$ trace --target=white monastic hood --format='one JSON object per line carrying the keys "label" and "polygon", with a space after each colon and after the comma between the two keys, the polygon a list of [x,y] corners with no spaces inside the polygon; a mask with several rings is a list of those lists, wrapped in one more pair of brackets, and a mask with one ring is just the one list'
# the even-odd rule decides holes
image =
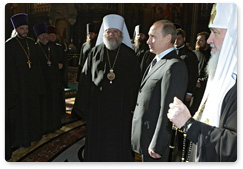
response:
{"label": "white monastic hood", "polygon": [[132,48],[132,46],[129,34],[123,17],[119,15],[113,14],[109,14],[111,15],[107,15],[103,18],[103,22],[100,29],[96,44],[96,46],[102,43],[103,43],[103,34],[105,31],[106,30],[110,28],[115,28],[119,30],[123,33],[123,40],[122,42],[129,47]]}

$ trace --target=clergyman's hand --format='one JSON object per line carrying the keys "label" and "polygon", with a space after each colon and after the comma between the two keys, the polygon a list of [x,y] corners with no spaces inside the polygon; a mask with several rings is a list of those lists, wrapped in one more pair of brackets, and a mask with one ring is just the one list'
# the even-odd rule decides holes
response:
{"label": "clergyman's hand", "polygon": [[167,115],[167,116],[172,123],[176,125],[176,127],[181,128],[191,116],[191,115],[189,111],[186,106],[187,105],[184,105],[182,101],[175,97],[174,98],[174,102],[169,105],[169,109]]}
{"label": "clergyman's hand", "polygon": [[148,152],[151,157],[156,159],[161,158],[161,155],[160,155],[156,153],[152,150],[150,149],[148,149]]}

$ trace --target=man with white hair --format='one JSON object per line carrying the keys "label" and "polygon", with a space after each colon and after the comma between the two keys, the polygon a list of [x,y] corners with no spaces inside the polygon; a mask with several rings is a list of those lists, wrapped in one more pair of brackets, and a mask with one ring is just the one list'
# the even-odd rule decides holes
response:
{"label": "man with white hair", "polygon": [[[174,98],[174,102],[170,104],[170,108],[167,115],[170,120],[184,133],[185,138],[191,141],[187,157],[182,153],[182,161],[236,161],[237,157],[237,8],[235,4],[227,3],[220,3],[218,4],[214,4],[211,14],[209,26],[211,33],[207,43],[209,43],[211,47],[211,57],[208,64],[207,69],[209,76],[208,82],[203,99],[202,100],[200,108],[193,118],[191,117],[190,113],[186,107],[179,99]],[[186,149],[184,146],[184,153]]]}
{"label": "man with white hair", "polygon": [[86,120],[87,124],[84,158],[85,161],[114,162],[129,161],[134,161],[134,156],[131,149],[131,123],[139,85],[140,73],[138,59],[134,53],[123,17],[112,14],[104,17],[99,33],[95,47],[90,52],[82,70],[80,77],[79,86],[74,106],[72,111]]}

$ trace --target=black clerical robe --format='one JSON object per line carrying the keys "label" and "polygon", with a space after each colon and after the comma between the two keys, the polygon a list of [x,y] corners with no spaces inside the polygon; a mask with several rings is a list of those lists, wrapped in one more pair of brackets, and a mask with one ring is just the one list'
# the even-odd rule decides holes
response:
{"label": "black clerical robe", "polygon": [[68,87],[68,82],[66,81],[66,77],[65,77],[67,73],[68,69],[67,64],[67,55],[62,45],[58,43],[53,42],[49,42],[49,45],[53,46],[53,50],[55,51],[58,61],[59,64],[62,64],[62,68],[60,69],[59,67],[59,78],[58,89],[59,97],[58,95],[59,101],[59,107],[61,115],[65,115],[66,111],[65,94],[65,87]]}
{"label": "black clerical robe", "polygon": [[138,89],[140,82],[140,75],[138,59],[135,55],[134,51],[125,45],[121,44],[119,53],[116,61],[115,61],[115,57],[117,50],[109,53],[111,65],[115,62],[114,66],[115,79],[110,84],[110,80],[108,80],[107,75],[110,69],[107,57],[106,48],[104,44],[97,46],[92,49],[84,66],[84,72],[81,73],[78,92],[72,113],[76,112],[87,119],[87,126],[85,146],[85,161],[134,161],[131,148],[131,132],[132,112],[135,106]]}
{"label": "black clerical robe", "polygon": [[141,45],[138,46],[137,47],[134,43],[133,48],[135,52],[135,53],[139,60],[139,64],[141,65],[142,60],[146,51],[150,49],[149,48],[147,44],[145,43],[147,42],[141,42]]}
{"label": "black clerical robe", "polygon": [[[16,36],[6,41],[5,46],[5,79],[6,77],[5,86],[5,97],[6,105],[5,109],[6,115],[6,133],[9,137],[10,142],[9,144],[16,147],[21,146],[28,147],[32,141],[40,139],[42,135],[41,124],[41,116],[40,97],[44,92],[44,87],[43,78],[41,70],[40,63],[38,58],[33,40],[29,38],[23,39],[18,38],[19,42],[17,41]],[[28,59],[23,49],[23,47],[28,54],[27,45],[28,43],[30,56],[31,67],[30,69],[27,63]],[[21,44],[20,46],[19,41]]]}
{"label": "black clerical robe", "polygon": [[83,67],[86,60],[91,49],[91,47],[89,43],[85,42],[82,46],[81,48],[79,61],[78,66],[77,81],[78,82],[79,82],[79,78]]}
{"label": "black clerical robe", "polygon": [[149,66],[156,55],[157,54],[151,53],[148,49],[144,54],[144,55],[140,64],[141,76],[142,74],[142,77],[145,72],[148,66]]}
{"label": "black clerical robe", "polygon": [[[45,133],[52,132],[61,127],[61,115],[60,111],[59,94],[59,75],[60,75],[58,66],[59,60],[58,53],[52,43],[50,44],[44,45],[40,43],[36,43],[36,46],[44,78],[45,86],[46,89],[44,97],[42,99],[42,106],[43,110],[42,119],[42,127],[43,133]],[[49,56],[51,64],[49,65],[47,64]]]}
{"label": "black clerical robe", "polygon": [[222,103],[220,120],[219,127],[214,127],[198,121],[195,121],[191,126],[187,133],[189,140],[196,144],[194,147],[194,154],[191,155],[191,161],[210,162],[233,162],[237,160],[237,82],[230,90],[229,90],[224,99]]}
{"label": "black clerical robe", "polygon": [[194,94],[198,77],[198,60],[196,54],[189,49],[189,48],[185,46],[181,48],[180,48],[178,52],[179,52],[178,55],[185,63],[187,67],[188,73],[188,78],[187,93],[189,93]]}
{"label": "black clerical robe", "polygon": [[198,59],[198,80],[200,83],[200,88],[198,87],[195,88],[195,91],[192,100],[190,110],[192,116],[195,114],[199,107],[204,94],[204,92],[206,88],[208,76],[206,72],[206,67],[211,55],[210,54],[210,49],[206,50],[195,50],[193,51],[196,55]]}

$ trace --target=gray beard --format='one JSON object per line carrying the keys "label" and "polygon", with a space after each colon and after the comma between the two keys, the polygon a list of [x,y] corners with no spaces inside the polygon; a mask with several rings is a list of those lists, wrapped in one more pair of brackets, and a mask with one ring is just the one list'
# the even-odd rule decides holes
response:
{"label": "gray beard", "polygon": [[213,52],[211,50],[211,57],[208,62],[206,69],[207,74],[212,78],[210,79],[213,79],[216,71],[219,57],[220,52],[219,51]]}
{"label": "gray beard", "polygon": [[94,47],[97,39],[95,38],[93,39],[87,39],[87,41],[86,41],[88,45],[92,48]]}
{"label": "gray beard", "polygon": [[38,39],[38,41],[44,45],[45,45],[50,41],[48,40],[42,41]]}
{"label": "gray beard", "polygon": [[122,42],[122,38],[120,37],[121,38],[117,38],[119,39],[113,42],[112,40],[112,42],[110,41],[105,37],[103,37],[103,41],[106,47],[110,50],[115,50],[120,46]]}

